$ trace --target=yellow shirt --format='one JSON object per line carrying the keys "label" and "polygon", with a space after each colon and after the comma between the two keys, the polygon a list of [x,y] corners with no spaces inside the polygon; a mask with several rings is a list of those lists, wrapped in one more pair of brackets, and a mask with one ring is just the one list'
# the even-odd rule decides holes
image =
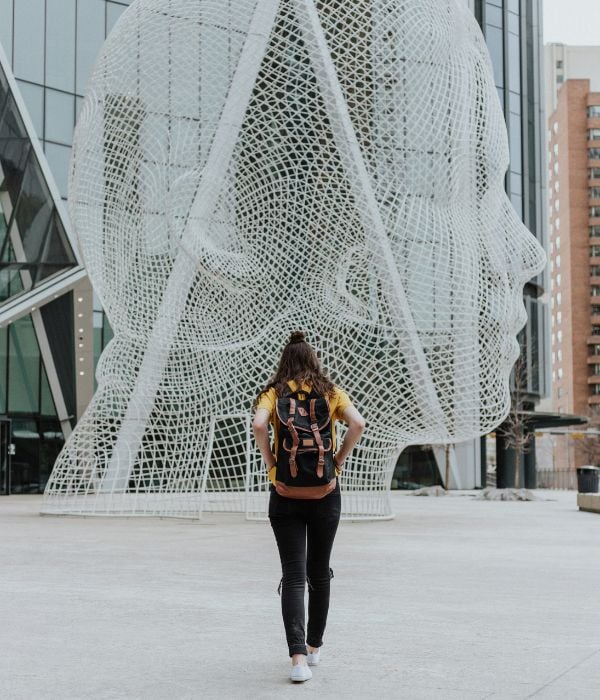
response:
{"label": "yellow shirt", "polygon": [[[328,397],[331,421],[332,437],[332,448],[335,453],[336,446],[336,437],[335,424],[336,420],[343,420],[343,413],[346,408],[353,405],[347,393],[336,386],[332,397]],[[257,409],[262,408],[268,410],[270,415],[270,421],[273,427],[274,441],[274,452],[277,453],[278,443],[278,430],[275,410],[277,398],[278,398],[274,388],[270,388],[267,392],[262,395],[257,405]],[[269,479],[274,485],[276,468],[274,465],[269,472]],[[297,384],[292,380],[287,383],[292,391],[297,391]],[[301,391],[310,392],[310,386],[304,382]],[[336,467],[336,473],[339,477],[340,472]]]}

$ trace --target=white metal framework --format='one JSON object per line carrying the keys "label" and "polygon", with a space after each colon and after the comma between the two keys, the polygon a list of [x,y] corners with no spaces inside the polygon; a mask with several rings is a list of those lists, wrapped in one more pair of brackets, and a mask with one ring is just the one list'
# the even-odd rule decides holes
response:
{"label": "white metal framework", "polygon": [[267,480],[250,437],[248,408],[267,378],[291,328],[305,328],[327,371],[349,393],[368,421],[365,434],[342,478],[344,517],[390,517],[388,490],[397,456],[408,444],[458,442],[491,431],[509,411],[509,372],[519,352],[515,335],[524,324],[523,285],[546,264],[543,249],[521,222],[504,193],[503,180],[508,161],[507,134],[485,43],[474,17],[461,0],[136,0],[122,15],[97,61],[76,129],[69,192],[70,211],[88,272],[116,334],[99,361],[97,393],[61,454],[45,491],[44,512],[194,516],[208,509],[246,510],[248,516],[265,516]]}

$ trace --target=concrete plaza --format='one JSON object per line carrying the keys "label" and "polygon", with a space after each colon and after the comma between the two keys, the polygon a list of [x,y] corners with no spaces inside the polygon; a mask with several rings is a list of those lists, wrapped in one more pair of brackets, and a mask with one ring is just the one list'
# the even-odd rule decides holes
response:
{"label": "concrete plaza", "polygon": [[477,491],[460,491],[438,499],[397,492],[392,496],[396,519],[383,522],[341,522],[333,553],[332,602],[321,662],[310,681],[296,686],[288,680],[289,666],[277,591],[281,568],[269,522],[247,522],[242,515],[208,514],[202,521],[38,516],[41,496],[15,496],[0,498],[0,699],[212,699],[312,697],[325,698],[400,698],[408,700],[595,699],[600,698],[600,515],[577,511],[575,492],[539,491],[540,502],[476,501]]}

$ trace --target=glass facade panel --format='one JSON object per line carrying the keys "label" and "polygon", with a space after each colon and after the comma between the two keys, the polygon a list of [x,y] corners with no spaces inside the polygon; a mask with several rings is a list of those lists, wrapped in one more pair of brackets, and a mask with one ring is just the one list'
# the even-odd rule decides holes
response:
{"label": "glass facade panel", "polygon": [[77,22],[76,78],[76,92],[83,94],[95,60],[105,38],[106,4],[104,0],[87,0],[78,3]]}
{"label": "glass facade panel", "polygon": [[39,262],[42,249],[49,228],[53,207],[53,203],[47,187],[30,152],[30,156],[22,183],[15,216],[15,223],[18,228],[16,232],[21,241],[26,261],[32,263]]}
{"label": "glass facade panel", "polygon": [[18,81],[19,85],[19,89],[24,100],[35,130],[37,134],[44,134],[44,92],[41,86],[21,81]]}
{"label": "glass facade panel", "polygon": [[13,71],[16,77],[43,85],[44,80],[45,14],[45,0],[18,0],[14,5],[14,32],[17,37],[26,37],[27,40],[14,41],[13,54]]}
{"label": "glass facade panel", "polygon": [[11,324],[8,329],[9,342],[8,347],[8,360],[9,364],[8,381],[8,412],[13,413],[33,413],[39,411],[39,394],[40,362],[37,341],[30,316],[26,316]]}
{"label": "glass facade panel", "polygon": [[487,25],[486,38],[489,50],[492,57],[496,85],[499,89],[504,87],[504,38],[502,30],[492,25]]}
{"label": "glass facade panel", "polygon": [[69,245],[66,233],[58,215],[54,213],[49,232],[45,244],[42,260],[38,266],[38,282],[48,277],[61,270],[64,266],[64,260],[68,255]]}
{"label": "glass facade panel", "polygon": [[69,92],[73,92],[75,88],[75,64],[73,58],[75,54],[76,30],[76,0],[46,0],[47,4],[46,23],[46,77],[45,84],[50,87]]}
{"label": "glass facade panel", "polygon": [[50,89],[46,89],[46,122],[45,139],[71,146],[74,128],[75,108],[74,95]]}
{"label": "glass facade panel", "polygon": [[61,196],[66,198],[68,186],[68,177],[71,147],[47,142],[44,150],[56,182],[60,192]]}
{"label": "glass facade panel", "polygon": [[8,57],[12,58],[13,30],[13,0],[0,0],[0,43]]}
{"label": "glass facade panel", "polygon": [[8,95],[0,124],[0,162],[2,166],[3,179],[0,184],[1,188],[8,193],[12,208],[16,205],[27,161],[29,157],[30,147],[29,141],[25,134],[24,126],[13,98]]}
{"label": "glass facade panel", "polygon": [[127,6],[119,4],[112,2],[107,2],[107,16],[106,20],[107,28],[107,34],[111,31],[114,25],[124,10],[127,9]]}
{"label": "glass facade panel", "polygon": [[509,31],[508,36],[508,48],[509,70],[509,78],[511,89],[514,87],[519,88],[521,83],[521,52],[520,35]]}

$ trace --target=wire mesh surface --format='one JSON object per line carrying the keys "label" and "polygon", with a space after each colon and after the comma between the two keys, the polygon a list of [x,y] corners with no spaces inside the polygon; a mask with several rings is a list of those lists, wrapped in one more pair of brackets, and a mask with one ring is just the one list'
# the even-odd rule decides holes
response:
{"label": "wire mesh surface", "polygon": [[365,433],[342,478],[344,517],[389,517],[388,492],[397,455],[409,444],[457,442],[490,432],[509,411],[508,377],[519,350],[515,337],[526,321],[522,286],[546,264],[543,249],[521,222],[503,190],[508,154],[506,130],[485,42],[471,12],[456,0],[137,0],[120,16],[95,65],[76,129],[69,185],[69,209],[89,274],[115,334],[98,361],[98,390],[60,455],[46,489],[43,510],[56,513],[197,515],[204,509],[245,510],[250,518],[265,511],[267,481],[249,436],[247,416],[252,399],[271,373],[290,329],[304,328],[331,377],[349,393],[367,421]]}

